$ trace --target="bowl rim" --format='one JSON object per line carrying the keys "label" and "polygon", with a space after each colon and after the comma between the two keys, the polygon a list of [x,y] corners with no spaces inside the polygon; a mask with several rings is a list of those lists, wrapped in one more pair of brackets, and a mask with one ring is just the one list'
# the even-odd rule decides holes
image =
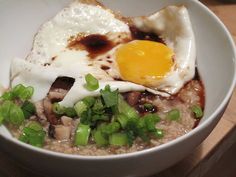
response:
{"label": "bowl rim", "polygon": [[25,148],[31,151],[34,151],[41,154],[56,157],[77,160],[75,159],[86,160],[91,160],[95,161],[104,160],[116,160],[126,158],[130,158],[140,156],[142,156],[146,154],[153,153],[156,151],[160,151],[167,148],[172,146],[180,142],[185,140],[189,137],[195,134],[210,125],[211,122],[217,117],[227,104],[234,90],[236,82],[236,49],[234,41],[230,33],[221,20],[207,7],[204,4],[197,0],[188,0],[192,3],[194,3],[199,6],[211,16],[215,21],[215,22],[219,24],[223,30],[224,34],[225,33],[232,49],[234,66],[234,70],[233,79],[231,84],[225,97],[212,114],[202,123],[194,129],[192,130],[188,133],[175,139],[161,145],[143,150],[129,153],[112,155],[98,156],[91,156],[72,154],[68,154],[57,152],[52,151],[41,148],[38,148],[28,144],[21,142],[18,140],[14,138],[10,138],[6,135],[0,134],[1,137],[8,141],[21,147],[21,148]]}

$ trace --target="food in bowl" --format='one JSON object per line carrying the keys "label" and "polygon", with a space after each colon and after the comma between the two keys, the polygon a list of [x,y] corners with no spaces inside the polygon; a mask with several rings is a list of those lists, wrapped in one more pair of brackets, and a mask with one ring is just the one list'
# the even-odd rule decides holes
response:
{"label": "food in bowl", "polygon": [[150,16],[129,18],[118,15],[101,5],[93,1],[74,1],[41,27],[35,37],[32,50],[25,60],[16,58],[11,62],[11,87],[1,96],[0,118],[16,138],[31,145],[59,152],[84,155],[106,155],[133,152],[160,145],[185,134],[193,129],[203,115],[204,103],[204,88],[195,68],[196,53],[194,37],[187,9],[183,6],[169,6]]}

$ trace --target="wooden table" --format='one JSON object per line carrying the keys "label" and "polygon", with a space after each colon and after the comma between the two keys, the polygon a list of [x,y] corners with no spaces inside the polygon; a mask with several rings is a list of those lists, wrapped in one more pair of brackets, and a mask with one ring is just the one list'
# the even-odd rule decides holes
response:
{"label": "wooden table", "polygon": [[[203,177],[206,173],[230,147],[234,143],[236,142],[236,108],[235,110],[236,102],[236,91],[235,91],[232,98],[230,103],[225,113],[215,129],[205,141],[188,157],[179,163],[172,167],[159,174],[155,175],[155,177]],[[230,4],[224,4],[215,0],[202,0],[202,2],[208,6],[213,12],[217,14],[229,29],[236,42],[236,5]],[[16,161],[15,161],[2,152],[0,152],[0,176],[7,177],[44,177],[20,166]]]}

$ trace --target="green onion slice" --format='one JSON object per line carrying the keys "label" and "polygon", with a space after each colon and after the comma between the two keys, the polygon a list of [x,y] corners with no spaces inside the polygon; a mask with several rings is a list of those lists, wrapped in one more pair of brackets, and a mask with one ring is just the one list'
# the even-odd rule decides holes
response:
{"label": "green onion slice", "polygon": [[110,145],[119,146],[123,146],[128,145],[129,141],[128,142],[128,137],[126,133],[115,133],[109,136],[109,143]]}
{"label": "green onion slice", "polygon": [[24,114],[21,108],[18,106],[14,104],[13,103],[10,109],[9,115],[9,119],[10,123],[11,123],[18,126],[22,124],[23,123],[25,119]]}
{"label": "green onion slice", "polygon": [[195,116],[195,118],[199,119],[203,116],[203,112],[202,108],[198,105],[194,105],[194,107],[193,105],[191,109]]}
{"label": "green onion slice", "polygon": [[157,124],[160,120],[160,117],[156,114],[148,114],[143,117],[146,127],[146,129],[150,132],[156,131],[156,122]]}
{"label": "green onion slice", "polygon": [[0,114],[0,124],[1,126],[4,120],[4,118],[2,114]]}
{"label": "green onion slice", "polygon": [[53,103],[52,108],[54,113],[55,113],[59,115],[63,115],[65,112],[65,107],[62,106],[58,103]]}
{"label": "green onion slice", "polygon": [[81,100],[88,106],[86,107],[92,107],[95,103],[96,99],[94,97],[90,96],[86,97]]}
{"label": "green onion slice", "polygon": [[88,107],[86,103],[84,101],[80,101],[76,103],[74,107],[75,110],[78,116],[81,116],[83,112],[87,111]]}
{"label": "green onion slice", "polygon": [[148,110],[152,110],[154,106],[153,105],[149,103],[145,103],[144,106],[144,108]]}
{"label": "green onion slice", "polygon": [[164,136],[164,131],[161,129],[156,129],[156,131],[152,133],[156,136],[155,137],[159,138],[163,138]]}
{"label": "green onion slice", "polygon": [[46,134],[45,132],[41,130],[37,131],[38,130],[33,129],[30,127],[25,127],[23,130],[22,134],[19,138],[20,141],[30,144],[37,147],[41,147],[43,146]]}
{"label": "green onion slice", "polygon": [[94,140],[98,146],[104,146],[108,144],[109,143],[108,140],[100,130],[96,130],[93,135]]}
{"label": "green onion slice", "polygon": [[1,115],[4,119],[5,120],[9,122],[10,111],[12,107],[14,104],[12,101],[6,100],[8,101],[4,101],[2,105],[0,107],[0,113]]}
{"label": "green onion slice", "polygon": [[17,85],[14,87],[13,87],[11,91],[14,96],[15,97],[19,97],[19,95],[23,92],[25,92],[23,91],[27,88],[21,84],[19,84]]}
{"label": "green onion slice", "polygon": [[118,114],[116,117],[118,121],[121,125],[122,128],[124,129],[126,126],[129,118],[124,114]]}
{"label": "green onion slice", "polygon": [[102,133],[109,135],[113,133],[118,132],[120,128],[120,124],[117,122],[113,122],[109,124],[108,124],[105,126],[104,126],[100,129]]}
{"label": "green onion slice", "polygon": [[129,118],[137,118],[138,116],[138,114],[136,110],[132,107],[123,99],[121,95],[119,95],[118,105],[118,109],[120,113],[122,113]]}
{"label": "green onion slice", "polygon": [[77,116],[77,114],[74,108],[70,107],[66,107],[68,108],[65,108],[65,115],[72,118]]}
{"label": "green onion slice", "polygon": [[1,99],[6,100],[13,100],[14,99],[14,95],[12,94],[13,93],[9,91],[9,92],[2,93],[4,94],[1,96]]}
{"label": "green onion slice", "polygon": [[22,110],[26,119],[30,118],[30,117],[36,113],[36,109],[34,104],[28,101],[25,101],[21,107]]}
{"label": "green onion slice", "polygon": [[85,77],[86,83],[85,88],[86,86],[87,90],[92,91],[94,91],[98,89],[99,87],[99,83],[97,79],[92,75],[91,74],[87,74]]}
{"label": "green onion slice", "polygon": [[43,131],[43,128],[40,123],[36,122],[37,121],[33,121],[29,123],[27,127],[28,127],[36,131]]}
{"label": "green onion slice", "polygon": [[22,100],[28,100],[32,97],[34,92],[34,88],[30,86],[25,88],[20,92],[19,93],[17,96]]}
{"label": "green onion slice", "polygon": [[21,99],[22,100],[26,100],[30,99],[33,95],[34,91],[34,88],[30,86],[26,87],[21,84],[17,85],[16,85],[11,91],[15,99],[16,97]]}
{"label": "green onion slice", "polygon": [[89,125],[79,124],[76,131],[75,138],[75,145],[78,146],[84,146],[88,144],[89,136],[90,136],[90,132],[91,130]]}
{"label": "green onion slice", "polygon": [[166,118],[167,116],[167,119],[174,121],[179,120],[180,116],[180,111],[177,109],[172,109],[172,110],[168,112]]}

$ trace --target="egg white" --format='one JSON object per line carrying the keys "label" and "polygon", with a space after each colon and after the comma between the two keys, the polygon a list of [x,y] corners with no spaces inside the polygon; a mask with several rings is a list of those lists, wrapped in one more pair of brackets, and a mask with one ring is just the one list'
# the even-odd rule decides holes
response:
{"label": "egg white", "polygon": [[52,58],[56,56],[66,48],[68,43],[68,39],[80,33],[91,34],[104,34],[113,32],[114,33],[129,32],[129,28],[127,24],[122,21],[117,19],[114,14],[98,5],[92,5],[81,3],[78,1],[73,1],[69,6],[65,8],[61,11],[53,18],[41,26],[39,30],[34,39],[34,42],[32,50],[26,60],[36,64],[43,64],[52,62]]}
{"label": "egg white", "polygon": [[[175,52],[175,64],[170,72],[166,77],[161,80],[154,80],[153,84],[150,88],[137,84],[126,81],[115,81],[114,78],[121,78],[118,66],[116,62],[115,55],[116,49],[123,44],[118,45],[105,54],[98,56],[92,60],[90,59],[87,51],[83,50],[67,49],[68,41],[71,37],[80,33],[93,34],[100,34],[107,35],[109,39],[116,40],[111,34],[124,34],[130,37],[131,33],[128,25],[124,22],[116,18],[114,14],[110,11],[96,5],[85,4],[75,1],[56,15],[54,18],[42,25],[34,40],[33,48],[26,60],[16,58],[12,60],[11,71],[11,85],[23,84],[27,86],[34,86],[35,92],[32,101],[39,101],[46,97],[51,86],[57,77],[65,76],[75,78],[75,83],[60,104],[67,106],[73,106],[79,100],[87,96],[95,96],[99,95],[99,91],[109,84],[112,90],[119,89],[120,92],[135,91],[142,91],[147,90],[153,93],[166,97],[177,92],[186,82],[193,78],[194,74],[196,53],[194,37],[187,9],[183,7],[170,6],[148,17],[138,17],[133,19],[133,23],[140,29],[149,32],[154,32],[161,36],[169,47]],[[99,80],[100,86],[98,90],[90,92],[84,87],[85,81],[84,76],[90,73]],[[105,64],[109,65],[110,69],[106,71],[102,70],[101,66]],[[109,55],[112,63],[107,63],[106,55]]]}
{"label": "egg white", "polygon": [[[82,67],[81,69],[77,69],[84,65],[79,63],[67,66],[60,67],[44,66],[40,66],[18,58],[12,59],[11,70],[11,86],[13,87],[19,84],[23,84],[26,86],[30,86],[34,87],[34,94],[31,101],[35,102],[40,101],[46,97],[53,83],[58,77],[62,76],[75,78],[75,82],[65,97],[61,102],[61,105],[68,107],[72,107],[75,103],[87,96],[97,96],[100,94],[100,90],[105,88],[106,85],[110,85],[112,91],[119,89],[119,92],[138,91],[142,91],[147,90],[155,94],[162,94],[157,91],[152,90],[141,85],[136,84],[124,81],[115,81],[108,78],[103,80],[99,80],[99,88],[94,91],[88,91],[84,86],[86,83],[84,77],[86,74],[90,73],[97,77],[102,76],[102,73],[92,67]],[[167,94],[162,96],[168,96]]]}

